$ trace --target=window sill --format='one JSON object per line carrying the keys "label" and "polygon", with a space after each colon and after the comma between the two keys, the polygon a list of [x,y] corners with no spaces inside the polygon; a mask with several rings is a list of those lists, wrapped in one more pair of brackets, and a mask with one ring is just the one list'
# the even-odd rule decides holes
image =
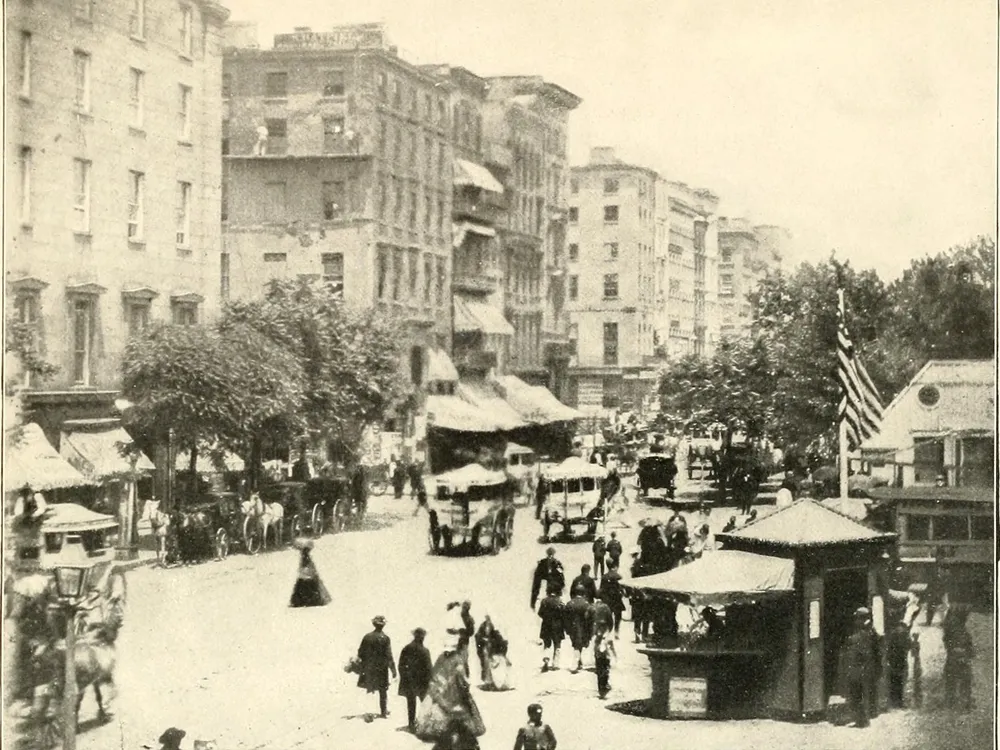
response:
{"label": "window sill", "polygon": [[31,95],[23,92],[19,94],[19,98],[22,103],[28,105],[32,105],[32,100]]}
{"label": "window sill", "polygon": [[21,221],[20,226],[21,230],[29,233],[33,231],[33,223],[30,221]]}
{"label": "window sill", "polygon": [[193,142],[185,138],[178,138],[178,145],[190,148],[193,147]]}
{"label": "window sill", "polygon": [[181,50],[178,54],[179,58],[187,62],[193,63],[194,59],[192,55]]}
{"label": "window sill", "polygon": [[320,98],[320,102],[343,102],[347,98],[345,94],[340,94],[338,95],[324,95]]}
{"label": "window sill", "polygon": [[288,104],[288,96],[275,96],[273,97],[264,97],[263,101],[267,104]]}
{"label": "window sill", "polygon": [[144,250],[146,246],[146,241],[142,238],[133,238],[128,238],[128,244],[131,248],[139,250]]}
{"label": "window sill", "polygon": [[78,118],[93,120],[93,113],[89,110],[85,110],[77,108],[75,112]]}
{"label": "window sill", "polygon": [[88,230],[74,230],[73,232],[74,236],[78,239],[84,240],[88,240],[92,239],[92,233]]}
{"label": "window sill", "polygon": [[190,256],[192,253],[192,248],[189,246],[177,246],[176,251],[179,256]]}
{"label": "window sill", "polygon": [[129,131],[130,135],[146,138],[146,132],[144,127],[139,127],[129,125]]}
{"label": "window sill", "polygon": [[130,39],[138,44],[145,46],[146,44],[146,37],[133,34],[130,34]]}

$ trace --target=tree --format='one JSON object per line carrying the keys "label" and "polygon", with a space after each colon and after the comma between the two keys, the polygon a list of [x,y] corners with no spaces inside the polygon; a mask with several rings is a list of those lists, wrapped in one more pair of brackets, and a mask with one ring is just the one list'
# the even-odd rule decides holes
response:
{"label": "tree", "polygon": [[235,301],[226,307],[221,325],[222,331],[238,325],[251,328],[288,352],[299,364],[304,374],[304,418],[314,437],[355,445],[365,425],[380,420],[402,392],[399,368],[401,345],[399,322],[375,310],[355,311],[344,306],[340,293],[325,284],[306,280],[275,280],[270,283],[262,300]]}
{"label": "tree", "polygon": [[44,380],[53,376],[58,372],[58,368],[45,360],[39,351],[37,334],[33,325],[25,323],[13,316],[8,315],[5,322],[5,353],[11,353],[17,356],[24,370]]}

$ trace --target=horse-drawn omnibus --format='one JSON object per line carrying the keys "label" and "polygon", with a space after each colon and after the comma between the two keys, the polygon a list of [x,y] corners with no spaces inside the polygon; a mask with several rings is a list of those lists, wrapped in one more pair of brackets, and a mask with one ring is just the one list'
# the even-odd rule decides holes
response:
{"label": "horse-drawn omnibus", "polygon": [[533,498],[540,470],[537,456],[532,449],[508,441],[505,450],[506,472],[514,480],[521,496],[529,499]]}
{"label": "horse-drawn omnibus", "polygon": [[476,552],[489,551],[494,554],[510,546],[513,537],[514,505],[514,484],[504,472],[489,470],[479,464],[469,464],[461,468],[435,476],[429,481],[429,540],[431,553],[448,552],[462,548]]}
{"label": "horse-drawn omnibus", "polygon": [[571,537],[574,526],[585,525],[589,534],[594,534],[603,517],[602,486],[608,475],[607,471],[600,465],[587,462],[576,456],[565,459],[561,464],[543,466],[540,483],[538,514],[542,522],[545,539],[549,538],[550,529],[554,525],[561,525],[564,534]]}

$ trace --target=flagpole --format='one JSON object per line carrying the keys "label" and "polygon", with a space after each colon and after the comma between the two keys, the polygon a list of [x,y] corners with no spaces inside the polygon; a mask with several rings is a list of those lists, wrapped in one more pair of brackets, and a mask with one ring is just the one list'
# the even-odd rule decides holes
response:
{"label": "flagpole", "polygon": [[[842,500],[848,497],[849,457],[848,436],[846,414],[838,412],[838,455],[839,477],[839,496]],[[838,288],[838,300],[839,320],[846,320],[843,288]],[[841,396],[846,398],[846,393]]]}

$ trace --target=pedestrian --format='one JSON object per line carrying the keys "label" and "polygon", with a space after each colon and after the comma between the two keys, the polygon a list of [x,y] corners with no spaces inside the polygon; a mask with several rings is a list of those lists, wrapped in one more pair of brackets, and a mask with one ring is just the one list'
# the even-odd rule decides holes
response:
{"label": "pedestrian", "polygon": [[922,666],[920,648],[919,633],[911,633],[910,651],[912,658],[912,705],[916,708],[922,707],[923,694],[922,689]]}
{"label": "pedestrian", "polygon": [[394,495],[397,500],[402,498],[406,480],[406,473],[402,462],[395,462],[394,460],[391,478],[394,491]]}
{"label": "pedestrian", "polygon": [[313,545],[312,540],[296,541],[296,545],[300,552],[300,557],[297,577],[293,590],[290,602],[292,608],[324,606],[330,603],[331,598],[319,575],[311,556]]}
{"label": "pedestrian", "polygon": [[925,619],[925,626],[931,626],[933,623],[935,612],[942,599],[942,595],[940,574],[936,567],[932,570],[931,575],[924,593]]}
{"label": "pedestrian", "polygon": [[461,720],[453,719],[434,744],[431,750],[479,750],[479,744],[477,738]]}
{"label": "pedestrian", "polygon": [[975,652],[971,636],[967,628],[968,609],[964,605],[954,604],[945,619],[942,636],[945,650],[944,681],[945,703],[948,708],[966,712],[972,709],[972,662]]}
{"label": "pedestrian", "polygon": [[548,496],[549,484],[548,480],[543,477],[539,476],[537,484],[535,488],[535,516],[536,520],[540,520],[544,503]]}
{"label": "pedestrian", "polygon": [[417,492],[417,505],[412,516],[417,516],[420,510],[423,509],[429,514],[430,512],[428,502],[427,493],[422,481]]}
{"label": "pedestrian", "polygon": [[621,576],[617,563],[612,565],[602,581],[601,592],[601,598],[609,606],[614,618],[614,628],[615,638],[619,636],[620,627],[625,607],[624,602],[624,593],[621,587]]}
{"label": "pedestrian", "polygon": [[736,517],[737,516],[731,516],[723,528],[723,533],[727,533],[735,530],[737,526]]}
{"label": "pedestrian", "polygon": [[903,708],[909,656],[911,644],[909,629],[905,622],[900,618],[893,626],[888,636],[887,651],[887,657],[889,674],[888,697],[890,707],[897,708]]}
{"label": "pedestrian", "polygon": [[556,551],[554,547],[549,547],[546,551],[546,557],[540,560],[537,564],[534,572],[531,595],[531,606],[533,610],[537,602],[543,579],[546,583],[546,588],[556,588],[561,595],[565,585],[565,576],[562,564],[556,557]]}
{"label": "pedestrian", "polygon": [[368,693],[378,692],[381,718],[389,717],[387,702],[390,671],[394,680],[397,676],[397,669],[392,655],[390,638],[383,631],[387,619],[380,615],[372,619],[373,630],[364,636],[359,646],[357,658],[360,663],[359,687],[366,689]]}
{"label": "pedestrian", "polygon": [[589,603],[593,603],[597,595],[597,584],[590,575],[591,565],[583,565],[579,576],[574,579],[570,587],[570,596],[574,596],[578,593],[582,593]]}
{"label": "pedestrian", "polygon": [[646,641],[649,636],[649,631],[650,619],[648,615],[648,603],[645,594],[639,589],[633,589],[630,594],[630,601],[634,632],[634,642],[638,644]]}
{"label": "pedestrian", "polygon": [[614,629],[614,616],[612,611],[604,597],[604,591],[602,594],[591,606],[590,620],[593,630],[594,637],[598,631],[602,630],[609,633]]}
{"label": "pedestrian", "polygon": [[617,533],[612,531],[610,535],[610,540],[607,545],[608,567],[617,566],[620,560],[623,550],[621,543],[617,538]]}
{"label": "pedestrian", "polygon": [[408,472],[410,484],[411,496],[412,500],[418,498],[418,494],[423,485],[422,468],[420,464],[415,461],[408,466]]}
{"label": "pedestrian", "polygon": [[574,667],[572,671],[575,673],[582,670],[582,652],[589,645],[593,630],[591,619],[591,605],[582,594],[577,592],[565,606],[565,630],[570,639],[573,650]]}
{"label": "pedestrian", "polygon": [[604,575],[606,550],[606,543],[603,535],[598,535],[595,539],[592,546],[594,565],[594,573],[595,579],[600,579]]}
{"label": "pedestrian", "polygon": [[529,718],[526,725],[518,730],[515,742],[514,750],[557,750],[557,740],[550,726],[542,721],[542,705],[535,703],[528,706],[527,712]]}
{"label": "pedestrian", "polygon": [[489,615],[486,615],[475,637],[476,644],[481,666],[481,673],[484,690],[499,691],[510,689],[509,673],[510,663],[507,657],[508,643],[493,623]]}
{"label": "pedestrian", "polygon": [[431,678],[432,662],[429,650],[424,645],[426,630],[418,627],[413,632],[413,641],[405,646],[400,653],[398,668],[399,672],[399,695],[406,697],[407,707],[408,726],[411,732],[415,730],[416,717],[418,701],[422,701],[426,697]]}
{"label": "pedestrian", "polygon": [[594,656],[597,676],[598,694],[600,699],[604,700],[610,690],[610,671],[613,657],[615,657],[615,649],[608,630],[600,629],[594,639]]}
{"label": "pedestrian", "polygon": [[874,652],[873,633],[869,625],[870,611],[863,606],[854,612],[854,632],[849,636],[844,645],[841,658],[848,703],[852,712],[855,727],[862,728],[869,726],[869,710],[872,676],[874,671],[873,656]]}
{"label": "pedestrian", "polygon": [[180,750],[181,742],[186,735],[184,730],[174,727],[170,727],[162,733],[158,741],[162,744],[160,750]]}
{"label": "pedestrian", "polygon": [[[540,637],[543,648],[543,662],[542,671],[558,670],[560,649],[564,634],[564,606],[560,594],[560,589],[553,586],[548,589],[547,596],[539,603],[538,614],[541,619]],[[548,651],[552,647],[552,659],[548,658]]]}

